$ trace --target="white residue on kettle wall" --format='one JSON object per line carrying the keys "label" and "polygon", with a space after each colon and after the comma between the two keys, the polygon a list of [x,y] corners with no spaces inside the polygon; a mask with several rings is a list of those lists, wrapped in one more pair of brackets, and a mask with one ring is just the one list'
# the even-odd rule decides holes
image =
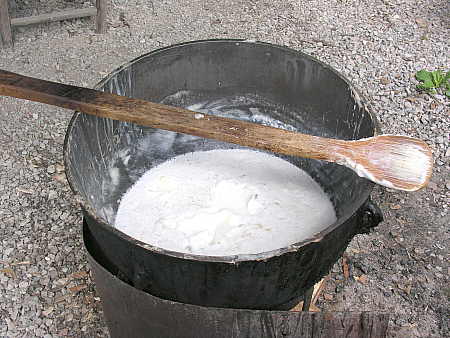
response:
{"label": "white residue on kettle wall", "polygon": [[[186,109],[200,113],[237,119],[257,123],[264,125],[278,128],[292,131],[296,131],[296,128],[271,117],[263,113],[262,110],[275,110],[276,108],[266,104],[264,107],[260,106],[250,97],[237,96],[225,98],[197,103],[187,106]],[[180,95],[178,93],[174,95]]]}
{"label": "white residue on kettle wall", "polygon": [[236,150],[218,150],[190,153],[175,158],[148,171],[123,197],[116,216],[115,227],[135,238],[152,245],[177,252],[219,256],[260,253],[281,248],[308,238],[335,222],[336,216],[330,200],[317,183],[305,172],[284,160],[260,151]]}

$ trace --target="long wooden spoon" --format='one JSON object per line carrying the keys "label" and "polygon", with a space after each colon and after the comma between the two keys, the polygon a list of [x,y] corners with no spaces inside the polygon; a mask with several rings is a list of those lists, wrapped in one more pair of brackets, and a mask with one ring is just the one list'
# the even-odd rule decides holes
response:
{"label": "long wooden spoon", "polygon": [[358,175],[384,186],[405,191],[415,191],[425,186],[429,181],[432,171],[432,157],[430,149],[424,141],[404,136],[383,135],[352,141],[323,138],[232,119],[197,113],[192,111],[89,89],[42,80],[0,70],[0,94],[53,105],[94,115],[182,133],[194,135],[262,149],[283,154],[329,161],[344,165],[354,170]]}

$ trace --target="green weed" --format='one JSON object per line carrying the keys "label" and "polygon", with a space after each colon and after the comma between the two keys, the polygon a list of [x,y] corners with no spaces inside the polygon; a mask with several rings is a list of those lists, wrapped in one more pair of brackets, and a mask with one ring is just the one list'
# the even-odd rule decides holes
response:
{"label": "green weed", "polygon": [[450,71],[445,73],[440,70],[433,71],[419,70],[415,75],[416,79],[421,82],[417,87],[420,90],[430,93],[435,93],[439,90],[443,90],[445,95],[450,98]]}

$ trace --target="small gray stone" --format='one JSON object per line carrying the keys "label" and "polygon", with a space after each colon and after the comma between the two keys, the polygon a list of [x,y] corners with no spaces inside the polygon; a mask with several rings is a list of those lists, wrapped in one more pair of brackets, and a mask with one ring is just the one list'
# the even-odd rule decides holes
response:
{"label": "small gray stone", "polygon": [[431,181],[428,183],[428,188],[434,190],[438,190],[438,186],[435,182]]}
{"label": "small gray stone", "polygon": [[35,331],[35,335],[39,337],[40,337],[44,336],[45,332],[42,328],[36,328]]}
{"label": "small gray stone", "polygon": [[4,255],[4,256],[8,257],[14,250],[14,248],[6,248],[3,253]]}
{"label": "small gray stone", "polygon": [[49,273],[50,278],[53,279],[57,278],[58,276],[58,274],[56,270],[50,270]]}
{"label": "small gray stone", "polygon": [[19,283],[19,288],[27,288],[29,284],[28,282],[24,281],[23,281]]}
{"label": "small gray stone", "polygon": [[41,278],[39,281],[40,284],[44,286],[47,286],[49,284],[50,280],[48,277],[43,277],[45,278]]}
{"label": "small gray stone", "polygon": [[49,200],[56,199],[58,196],[57,192],[54,190],[50,190],[48,193],[48,198]]}

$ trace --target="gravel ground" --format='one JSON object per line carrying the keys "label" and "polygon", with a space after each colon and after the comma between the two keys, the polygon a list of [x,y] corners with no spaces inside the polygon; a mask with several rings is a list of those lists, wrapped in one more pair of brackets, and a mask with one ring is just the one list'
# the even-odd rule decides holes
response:
{"label": "gravel ground", "polygon": [[[450,185],[449,170],[449,100],[442,96],[417,93],[413,74],[420,69],[449,69],[449,0],[314,0],[310,1],[278,0],[202,0],[173,1],[112,0],[108,16],[109,30],[105,35],[94,35],[92,20],[86,19],[15,29],[15,47],[0,50],[0,68],[47,79],[90,87],[121,64],[153,49],[184,41],[211,38],[249,38],[288,46],[312,54],[342,72],[366,95],[379,118],[384,132],[406,134],[424,139],[434,149],[435,169],[430,187],[416,193],[403,193],[377,187],[372,195],[384,212],[385,220],[372,234],[356,236],[346,253],[345,264],[349,266],[349,276],[342,275],[342,260],[336,264],[318,305],[321,310],[387,311],[392,314],[389,332],[390,337],[449,337],[450,287],[448,210]],[[0,337],[107,337],[99,299],[92,282],[81,244],[80,212],[65,181],[62,163],[62,145],[70,114],[48,106],[0,97]],[[53,9],[88,6],[83,1],[41,0],[17,0],[13,13],[18,16],[48,12]]]}

